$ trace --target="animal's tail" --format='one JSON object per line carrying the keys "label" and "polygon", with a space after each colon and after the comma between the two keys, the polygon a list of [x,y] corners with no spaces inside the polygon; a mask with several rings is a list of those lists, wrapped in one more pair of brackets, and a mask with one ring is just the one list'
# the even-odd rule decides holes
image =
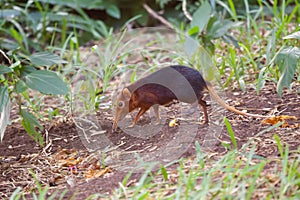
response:
{"label": "animal's tail", "polygon": [[207,89],[209,93],[212,97],[215,100],[223,107],[229,110],[230,111],[234,112],[238,114],[252,117],[259,118],[266,118],[267,116],[252,114],[248,113],[238,110],[233,107],[229,105],[223,100],[221,98],[217,93],[213,87],[210,82],[206,82],[207,88]]}

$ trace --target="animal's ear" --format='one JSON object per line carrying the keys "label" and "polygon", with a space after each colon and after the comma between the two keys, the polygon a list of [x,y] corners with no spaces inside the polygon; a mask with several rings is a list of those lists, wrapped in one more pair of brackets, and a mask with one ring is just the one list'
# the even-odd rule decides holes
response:
{"label": "animal's ear", "polygon": [[129,88],[124,88],[122,92],[124,98],[128,101],[129,101],[131,97],[131,92],[127,89]]}

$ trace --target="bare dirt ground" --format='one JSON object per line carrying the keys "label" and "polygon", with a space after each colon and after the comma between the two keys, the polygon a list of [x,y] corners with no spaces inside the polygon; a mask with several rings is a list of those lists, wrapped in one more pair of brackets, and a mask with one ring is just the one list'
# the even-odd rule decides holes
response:
{"label": "bare dirt ground", "polygon": [[[66,188],[69,189],[65,197],[70,197],[75,194],[75,199],[83,199],[88,196],[95,193],[100,193],[104,195],[110,195],[115,188],[119,187],[119,182],[122,182],[127,173],[119,168],[108,164],[104,166],[101,160],[101,154],[94,152],[92,153],[87,151],[79,136],[74,123],[70,117],[56,121],[44,134],[45,138],[49,138],[44,148],[39,147],[27,134],[22,128],[18,122],[13,124],[8,127],[3,141],[0,145],[0,150],[1,154],[0,161],[0,194],[2,199],[7,199],[17,187],[22,187],[24,192],[28,192],[34,190],[36,186],[32,177],[28,171],[31,170],[42,185],[46,185],[50,187],[50,193],[56,190],[61,191]],[[237,140],[239,148],[251,138],[256,145],[256,154],[266,158],[279,156],[277,146],[273,138],[274,133],[278,134],[283,144],[288,144],[292,153],[298,149],[300,142],[300,129],[291,127],[300,123],[300,107],[299,84],[294,86],[294,90],[290,92],[286,91],[280,99],[275,91],[276,85],[268,83],[259,96],[254,89],[248,88],[246,93],[236,90],[230,90],[226,91],[227,99],[229,104],[241,109],[247,107],[255,108],[248,111],[252,113],[267,114],[264,110],[275,111],[275,114],[280,115],[296,116],[298,120],[289,122],[291,126],[281,127],[274,130],[257,135],[257,134],[271,125],[261,125],[261,120],[243,117],[226,111],[226,116],[230,121]],[[105,133],[112,143],[119,146],[122,152],[131,151],[140,152],[138,151],[150,152],[156,149],[164,148],[168,141],[173,137],[180,125],[175,127],[169,127],[169,122],[172,118],[167,119],[159,133],[153,136],[142,139],[131,136],[119,129],[117,132],[111,133],[112,119],[113,115],[111,110],[100,110],[98,112],[98,117],[102,128],[106,131]],[[193,144],[197,141],[203,145],[204,137],[203,133],[210,127],[208,126],[198,125],[197,133],[190,145],[180,157],[189,157],[195,155],[195,149]],[[217,137],[218,142],[209,150],[221,154],[228,150],[221,143],[231,141],[226,128],[223,128],[221,134]],[[135,173],[130,177],[129,186],[138,181],[141,174]],[[176,113],[176,110],[180,104],[175,104],[168,108],[170,113]],[[141,119],[140,126],[148,123],[147,118]]]}

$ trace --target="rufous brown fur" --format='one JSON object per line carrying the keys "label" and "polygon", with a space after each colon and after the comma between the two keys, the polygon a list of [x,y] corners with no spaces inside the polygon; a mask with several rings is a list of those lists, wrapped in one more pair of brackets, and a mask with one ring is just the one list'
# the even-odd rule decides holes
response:
{"label": "rufous brown fur", "polygon": [[117,126],[118,121],[122,120],[129,113],[136,109],[140,109],[138,113],[135,117],[131,126],[132,128],[136,124],[141,116],[152,107],[157,118],[157,123],[160,123],[159,109],[159,105],[166,105],[170,103],[174,100],[178,100],[182,102],[191,103],[198,101],[198,103],[203,109],[204,115],[204,119],[203,123],[208,123],[209,121],[207,112],[206,103],[203,99],[203,93],[206,89],[212,97],[223,107],[238,114],[260,118],[265,116],[246,113],[236,109],[230,106],[224,101],[220,97],[213,88],[211,84],[205,81],[199,71],[189,67],[177,65],[165,67],[147,76],[124,88],[119,95],[116,102],[116,111],[112,129],[115,130]]}

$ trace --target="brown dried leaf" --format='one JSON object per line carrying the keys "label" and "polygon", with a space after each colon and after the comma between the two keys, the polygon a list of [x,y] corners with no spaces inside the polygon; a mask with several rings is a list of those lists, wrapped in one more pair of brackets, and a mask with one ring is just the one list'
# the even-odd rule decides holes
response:
{"label": "brown dried leaf", "polygon": [[72,149],[63,149],[61,150],[55,154],[54,158],[58,160],[65,159],[67,157],[68,157],[72,154],[76,155],[74,154],[76,154],[76,150]]}
{"label": "brown dried leaf", "polygon": [[280,177],[278,175],[270,173],[271,174],[266,174],[265,176],[269,181],[273,183],[278,181],[279,179],[280,181]]}
{"label": "brown dried leaf", "polygon": [[291,120],[296,121],[297,119],[297,117],[296,116],[280,115],[281,116],[276,116],[267,118],[262,121],[262,124],[269,124],[274,125],[280,122],[284,122],[283,123],[281,126],[281,127],[286,128],[295,128],[299,127],[299,124],[297,123],[290,125],[287,120]]}
{"label": "brown dried leaf", "polygon": [[61,165],[60,166],[66,167],[75,166],[79,164],[82,160],[81,158],[69,157],[71,158],[68,158],[64,160],[60,160],[57,162]]}
{"label": "brown dried leaf", "polygon": [[85,172],[84,173],[84,177],[85,175],[86,179],[97,178],[104,175],[104,174],[109,173],[112,171],[110,168],[106,167],[105,169],[91,169]]}

